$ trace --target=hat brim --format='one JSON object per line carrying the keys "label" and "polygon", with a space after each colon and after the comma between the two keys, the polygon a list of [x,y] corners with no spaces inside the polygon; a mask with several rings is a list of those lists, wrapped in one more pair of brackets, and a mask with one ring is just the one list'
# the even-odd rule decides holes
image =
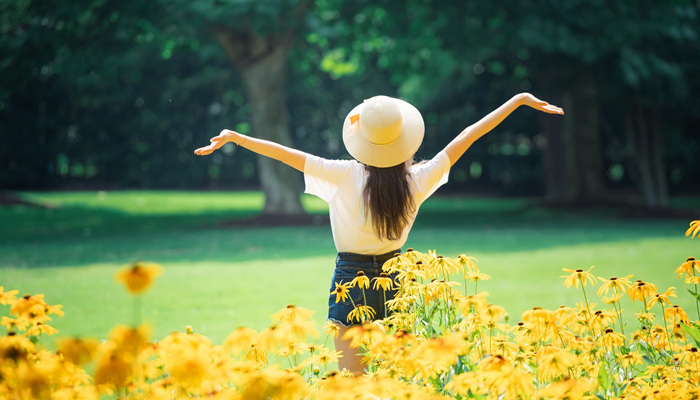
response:
{"label": "hat brim", "polygon": [[421,145],[424,135],[425,128],[423,119],[420,113],[414,106],[407,102],[399,99],[393,99],[398,105],[403,117],[403,130],[397,139],[390,143],[380,145],[369,142],[360,132],[359,123],[352,124],[349,117],[361,113],[363,104],[359,104],[349,112],[344,121],[343,128],[343,141],[346,148],[352,157],[363,164],[383,168],[391,167],[403,163],[413,156]]}

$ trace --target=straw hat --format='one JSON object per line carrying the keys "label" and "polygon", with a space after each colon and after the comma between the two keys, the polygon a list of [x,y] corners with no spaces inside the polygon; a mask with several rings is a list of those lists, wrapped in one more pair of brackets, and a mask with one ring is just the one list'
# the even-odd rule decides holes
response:
{"label": "straw hat", "polygon": [[424,123],[420,112],[412,105],[402,100],[385,96],[377,96],[366,100],[351,111],[345,119],[343,127],[343,138],[344,144],[350,155],[360,162],[372,166],[384,168],[390,167],[403,163],[413,156],[421,144],[424,134]]}

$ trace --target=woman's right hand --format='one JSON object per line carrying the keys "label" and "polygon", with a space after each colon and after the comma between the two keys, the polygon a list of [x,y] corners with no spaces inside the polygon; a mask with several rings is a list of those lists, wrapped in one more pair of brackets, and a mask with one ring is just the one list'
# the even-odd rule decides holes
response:
{"label": "woman's right hand", "polygon": [[194,153],[198,155],[208,155],[220,148],[225,144],[229,142],[235,142],[234,138],[241,135],[236,132],[228,130],[223,130],[219,135],[214,137],[210,140],[211,144],[207,146],[196,149]]}
{"label": "woman's right hand", "polygon": [[547,113],[554,114],[565,114],[562,108],[552,105],[545,101],[539,99],[529,93],[522,93],[518,95],[519,99],[518,100],[521,105],[526,105],[537,110]]}

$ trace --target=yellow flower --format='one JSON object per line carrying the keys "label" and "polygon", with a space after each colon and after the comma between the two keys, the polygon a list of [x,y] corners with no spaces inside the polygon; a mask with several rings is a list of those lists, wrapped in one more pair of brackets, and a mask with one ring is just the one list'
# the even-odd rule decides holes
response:
{"label": "yellow flower", "polygon": [[564,285],[566,288],[570,288],[571,286],[578,287],[579,283],[585,286],[589,281],[592,285],[597,280],[590,272],[595,266],[591,266],[587,272],[582,269],[578,269],[574,270],[563,268],[562,270],[571,274],[568,276],[561,276],[566,279]]}
{"label": "yellow flower", "polygon": [[162,267],[155,263],[138,262],[121,268],[115,276],[116,281],[124,284],[129,292],[135,295],[143,292],[149,288],[153,283],[154,279],[162,273]]}
{"label": "yellow flower", "polygon": [[15,296],[20,292],[17,290],[13,290],[5,292],[3,286],[0,286],[0,304],[5,305],[10,304],[15,301]]}
{"label": "yellow flower", "polygon": [[380,273],[379,277],[373,278],[374,282],[373,289],[377,291],[380,287],[385,291],[389,290],[393,290],[394,286],[394,282],[393,281],[386,273],[382,272],[383,273]]}
{"label": "yellow flower", "polygon": [[618,294],[613,294],[612,296],[606,297],[602,297],[601,299],[604,303],[609,304],[615,304],[620,302],[620,300],[625,296],[621,293],[616,293]]}
{"label": "yellow flower", "polygon": [[612,289],[615,294],[620,293],[625,293],[630,286],[631,286],[631,282],[629,280],[634,275],[628,275],[630,276],[620,278],[612,277],[608,280],[599,277],[598,279],[604,283],[597,292],[598,296],[607,295],[609,290]]}
{"label": "yellow flower", "polygon": [[664,310],[664,317],[668,320],[683,322],[687,324],[689,320],[689,318],[687,314],[682,308],[677,305],[672,305],[674,306],[669,307]]}
{"label": "yellow flower", "polygon": [[686,277],[691,277],[696,275],[696,272],[700,272],[700,262],[693,257],[688,257],[686,262],[680,265],[675,271],[678,275],[677,279],[680,279],[685,272]]}
{"label": "yellow flower", "polygon": [[326,321],[323,328],[324,332],[325,332],[331,337],[335,339],[339,336],[340,327],[330,321]]}
{"label": "yellow flower", "polygon": [[354,319],[361,323],[367,320],[372,320],[376,314],[375,310],[371,306],[358,305],[348,314],[347,321],[351,323]]}
{"label": "yellow flower", "polygon": [[464,274],[468,271],[478,271],[477,262],[477,258],[467,256],[461,253],[456,260],[462,271]]}
{"label": "yellow flower", "polygon": [[554,316],[554,312],[547,310],[545,310],[540,307],[535,307],[531,310],[526,310],[521,316],[523,321],[531,323],[546,323],[553,320]]}
{"label": "yellow flower", "polygon": [[[696,234],[700,233],[700,220],[695,220],[690,223],[690,227],[688,229],[685,234],[685,236],[691,236],[691,238],[695,238]],[[700,235],[697,236],[700,237]]]}
{"label": "yellow flower", "polygon": [[228,335],[223,345],[224,350],[237,354],[241,353],[244,350],[248,349],[250,345],[255,343],[258,335],[257,331],[246,327],[239,327]]}
{"label": "yellow flower", "polygon": [[26,295],[16,300],[11,304],[10,313],[16,316],[26,316],[35,305],[41,305],[42,307],[46,306],[44,299],[44,294],[37,294],[35,295]]}
{"label": "yellow flower", "polygon": [[454,261],[449,258],[443,257],[442,255],[438,255],[431,262],[428,267],[433,276],[438,276],[441,274],[445,277],[457,271],[460,267]]}
{"label": "yellow flower", "polygon": [[662,293],[656,293],[651,296],[649,301],[646,306],[648,310],[650,308],[657,303],[668,305],[670,305],[669,297],[676,297],[675,292],[675,287],[670,287],[666,292]]}
{"label": "yellow flower", "polygon": [[351,282],[349,287],[353,287],[357,286],[360,288],[364,289],[368,289],[370,286],[370,281],[363,271],[358,271],[356,276]]}
{"label": "yellow flower", "polygon": [[320,364],[325,365],[336,362],[342,357],[342,351],[331,351],[327,348],[323,348],[319,354],[313,355],[310,359],[312,364]]}
{"label": "yellow flower", "polygon": [[12,358],[17,359],[26,359],[29,354],[36,352],[36,347],[29,339],[23,336],[15,334],[14,332],[10,332],[7,336],[0,336],[0,360],[4,360]]}
{"label": "yellow flower", "polygon": [[537,373],[540,380],[544,380],[558,377],[564,375],[568,376],[569,369],[578,363],[578,358],[573,354],[563,349],[562,349],[549,345],[544,347],[538,352],[537,357],[538,369]]}
{"label": "yellow flower", "polygon": [[478,270],[474,271],[469,270],[464,276],[468,278],[472,281],[476,281],[475,282],[484,280],[488,280],[492,278],[488,275],[480,272]]}
{"label": "yellow flower", "polygon": [[349,283],[341,283],[343,282],[339,283],[341,284],[335,283],[336,289],[330,293],[331,295],[335,294],[336,296],[336,304],[340,301],[345,301],[349,294],[349,289],[352,285]]}
{"label": "yellow flower", "polygon": [[657,292],[657,288],[654,284],[641,281],[642,280],[636,280],[627,291],[632,301],[636,301],[638,300],[646,303],[646,298],[652,296]]}
{"label": "yellow flower", "polygon": [[280,321],[284,321],[288,322],[293,321],[297,319],[301,319],[306,320],[311,319],[313,315],[313,311],[303,308],[294,306],[290,304],[276,313],[271,316],[272,319],[276,319]]}
{"label": "yellow flower", "polygon": [[688,284],[700,284],[700,276],[693,276],[685,279],[685,283]]}
{"label": "yellow flower", "polygon": [[106,385],[118,388],[123,387],[132,372],[132,364],[126,360],[123,355],[110,351],[101,357],[96,367],[94,374],[94,381],[96,385]]}
{"label": "yellow flower", "polygon": [[265,351],[254,344],[252,344],[245,358],[256,363],[260,367],[265,365],[268,363],[267,354]]}
{"label": "yellow flower", "polygon": [[604,330],[601,339],[603,346],[609,349],[612,348],[623,346],[625,342],[625,338],[620,334],[616,332],[612,329],[609,328]]}
{"label": "yellow flower", "polygon": [[58,330],[47,324],[40,322],[38,322],[33,325],[29,327],[25,333],[26,336],[38,336],[42,334],[52,335],[58,333]]}
{"label": "yellow flower", "polygon": [[15,319],[5,316],[0,317],[0,325],[5,326],[7,330],[11,332],[17,330],[22,331],[26,330],[29,325],[29,321],[23,317]]}
{"label": "yellow flower", "polygon": [[617,357],[617,361],[624,367],[634,366],[642,364],[643,360],[642,356],[635,352],[629,352],[625,354]]}
{"label": "yellow flower", "polygon": [[63,355],[64,358],[76,365],[81,365],[90,362],[94,357],[98,349],[99,343],[96,339],[89,339],[74,338],[70,339],[63,339],[58,342],[58,353]]}

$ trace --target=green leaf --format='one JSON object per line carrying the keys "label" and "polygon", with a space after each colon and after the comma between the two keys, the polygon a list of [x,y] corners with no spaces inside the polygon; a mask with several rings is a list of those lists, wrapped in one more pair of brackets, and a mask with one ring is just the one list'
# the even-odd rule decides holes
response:
{"label": "green leaf", "polygon": [[690,294],[699,302],[700,302],[700,294],[696,292],[694,292],[689,289],[687,289]]}
{"label": "green leaf", "polygon": [[695,341],[697,346],[700,347],[700,330],[699,330],[695,327],[684,324],[686,323],[681,323],[681,327],[683,330],[685,332],[692,337]]}
{"label": "green leaf", "polygon": [[599,387],[605,391],[607,391],[610,387],[610,379],[606,368],[605,365],[601,365],[598,372],[598,379]]}

